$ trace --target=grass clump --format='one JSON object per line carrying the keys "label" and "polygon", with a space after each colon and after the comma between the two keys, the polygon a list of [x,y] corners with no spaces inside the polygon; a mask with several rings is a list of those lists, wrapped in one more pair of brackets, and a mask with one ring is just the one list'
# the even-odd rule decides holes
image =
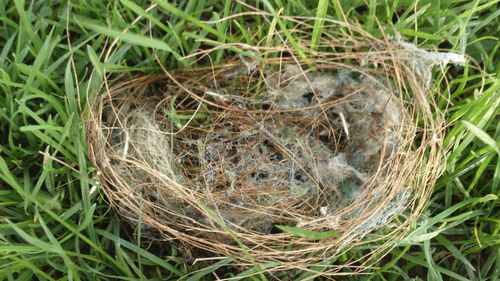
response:
{"label": "grass clump", "polygon": [[[251,57],[251,50],[239,48],[240,44],[271,46],[286,39],[294,49],[303,47],[303,40],[294,35],[295,23],[285,19],[291,15],[310,17],[311,32],[301,34],[318,46],[323,30],[351,34],[346,26],[338,28],[323,19],[354,22],[376,38],[385,40],[399,33],[404,40],[427,50],[449,49],[466,54],[468,61],[463,68],[451,66],[432,72],[435,83],[429,89],[448,126],[442,130],[446,157],[444,171],[428,195],[430,199],[422,209],[423,217],[410,227],[410,235],[396,243],[384,258],[376,259],[371,274],[350,277],[351,268],[342,266],[343,279],[366,280],[432,279],[437,280],[492,280],[498,271],[498,241],[497,198],[500,175],[495,144],[499,136],[498,121],[498,34],[497,1],[399,1],[395,2],[365,1],[257,1],[255,7],[266,12],[267,18],[242,2],[224,1],[181,1],[171,4],[161,1],[70,1],[31,1],[0,1],[0,280],[121,280],[156,279],[169,280],[188,279],[192,280],[226,278],[246,279],[280,263],[254,263],[252,268],[239,273],[220,270],[233,259],[223,259],[205,268],[202,259],[194,264],[181,256],[175,243],[152,247],[143,237],[145,229],[126,227],[108,207],[94,169],[88,160],[84,122],[88,121],[88,108],[108,85],[102,85],[104,75],[113,77],[162,71],[155,57],[169,69],[203,64],[215,66],[228,59],[225,49]],[[381,244],[374,241],[344,252],[321,265],[279,275],[281,279],[310,279],[353,258],[360,259]],[[327,231],[308,232],[289,226],[284,231],[308,237],[336,237]],[[208,47],[215,50],[212,63],[198,60]],[[178,125],[183,126],[188,121],[177,111]],[[367,239],[384,240],[377,234],[367,234]],[[254,279],[270,279],[274,276],[257,275]],[[245,13],[233,19],[219,20],[240,13]],[[144,218],[138,217],[137,224],[142,226]],[[310,50],[322,49],[311,45]]]}

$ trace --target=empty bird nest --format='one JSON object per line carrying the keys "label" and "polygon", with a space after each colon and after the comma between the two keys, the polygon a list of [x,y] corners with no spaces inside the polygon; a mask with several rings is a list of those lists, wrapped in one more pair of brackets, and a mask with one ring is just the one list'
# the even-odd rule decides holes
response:
{"label": "empty bird nest", "polygon": [[[271,265],[262,270],[301,268],[335,258],[358,245],[373,243],[378,244],[342,265],[332,265],[323,271],[333,273],[348,265],[354,272],[365,268],[369,259],[378,256],[402,237],[424,206],[441,167],[443,123],[429,92],[431,67],[457,61],[457,55],[424,51],[401,41],[382,41],[361,36],[355,40],[337,41],[331,38],[321,43],[317,51],[311,51],[307,40],[302,41],[300,52],[284,43],[278,48],[247,47],[222,64],[117,78],[93,104],[87,121],[87,135],[90,158],[98,169],[103,189],[113,207],[130,223],[157,230],[165,238],[174,239],[186,250],[191,249],[195,257],[233,257],[237,265],[250,265],[256,262]],[[209,57],[215,49],[198,54],[201,59]]]}

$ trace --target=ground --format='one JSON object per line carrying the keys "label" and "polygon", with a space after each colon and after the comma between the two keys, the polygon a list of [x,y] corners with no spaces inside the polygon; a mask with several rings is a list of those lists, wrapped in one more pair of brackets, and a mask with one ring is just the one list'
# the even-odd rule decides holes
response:
{"label": "ground", "polygon": [[[208,280],[226,277],[242,279],[256,268],[243,272],[216,269],[231,261],[226,259],[212,265],[190,263],[174,242],[164,242],[161,247],[139,247],[141,235],[122,222],[108,204],[88,158],[85,131],[86,111],[101,89],[103,73],[111,79],[132,73],[149,73],[161,70],[155,57],[170,69],[196,64],[193,54],[223,43],[249,43],[269,40],[269,29],[278,29],[286,35],[294,26],[288,22],[280,21],[278,16],[319,17],[311,19],[313,43],[320,35],[319,29],[328,28],[319,18],[323,17],[357,24],[377,38],[400,37],[423,48],[434,50],[446,49],[465,54],[468,60],[467,65],[449,67],[433,74],[440,88],[434,99],[448,122],[444,142],[447,150],[444,171],[437,181],[426,210],[407,238],[390,251],[367,275],[342,276],[342,280],[498,280],[500,266],[498,202],[500,175],[498,106],[500,102],[499,19],[498,0],[457,1],[449,0],[405,1],[344,0],[296,1],[267,0],[244,2],[222,0],[146,1],[55,1],[0,0],[0,280]],[[309,278],[308,271],[301,271],[279,277],[299,280]],[[215,65],[226,58],[222,50],[212,58]],[[268,13],[266,21],[255,15],[253,7]],[[273,280],[274,276],[258,275],[249,280]],[[360,248],[346,254],[360,256],[369,249]],[[246,16],[219,20],[240,13]],[[291,44],[301,44],[290,36]],[[343,258],[333,262],[342,264]]]}

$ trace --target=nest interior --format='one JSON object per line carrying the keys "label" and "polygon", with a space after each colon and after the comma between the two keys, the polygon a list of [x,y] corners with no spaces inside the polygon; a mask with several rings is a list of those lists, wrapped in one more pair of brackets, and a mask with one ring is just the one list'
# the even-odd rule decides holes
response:
{"label": "nest interior", "polygon": [[[197,249],[214,256],[235,256],[241,266],[256,262],[279,262],[285,268],[320,262],[364,241],[366,234],[384,227],[383,241],[402,236],[411,219],[418,215],[439,170],[441,124],[437,121],[426,93],[427,87],[415,66],[416,55],[403,49],[402,55],[394,56],[393,51],[349,54],[359,62],[345,66],[330,52],[314,60],[298,63],[292,55],[250,65],[238,57],[218,66],[182,69],[172,72],[136,76],[117,80],[96,102],[92,108],[87,127],[90,157],[100,172],[104,191],[112,204],[131,224],[137,224],[140,216],[143,227],[154,228],[167,238],[174,238],[188,248]],[[425,73],[430,65],[418,60],[419,71]],[[315,237],[312,231],[322,233],[322,238]],[[297,232],[299,228],[310,232]]]}

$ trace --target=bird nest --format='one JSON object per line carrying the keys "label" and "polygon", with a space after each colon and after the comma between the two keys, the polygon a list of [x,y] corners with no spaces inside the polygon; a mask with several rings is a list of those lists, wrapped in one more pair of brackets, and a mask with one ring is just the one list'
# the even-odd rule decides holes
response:
{"label": "bird nest", "polygon": [[[285,43],[278,48],[261,48],[231,49],[239,52],[223,64],[120,78],[113,82],[92,106],[87,124],[87,135],[90,157],[99,172],[103,189],[113,207],[130,223],[157,230],[162,236],[176,240],[196,257],[232,256],[238,265],[273,264],[268,270],[301,268],[335,258],[358,245],[376,243],[357,260],[322,270],[333,273],[348,265],[352,271],[363,270],[371,258],[377,257],[402,237],[421,212],[440,169],[443,122],[428,92],[431,66],[437,63],[443,65],[456,59],[421,50],[398,40],[380,41],[365,35],[340,42],[330,38],[320,45],[319,51],[311,51],[306,40],[301,42],[301,53]],[[201,60],[210,57],[214,49],[198,54]]]}

